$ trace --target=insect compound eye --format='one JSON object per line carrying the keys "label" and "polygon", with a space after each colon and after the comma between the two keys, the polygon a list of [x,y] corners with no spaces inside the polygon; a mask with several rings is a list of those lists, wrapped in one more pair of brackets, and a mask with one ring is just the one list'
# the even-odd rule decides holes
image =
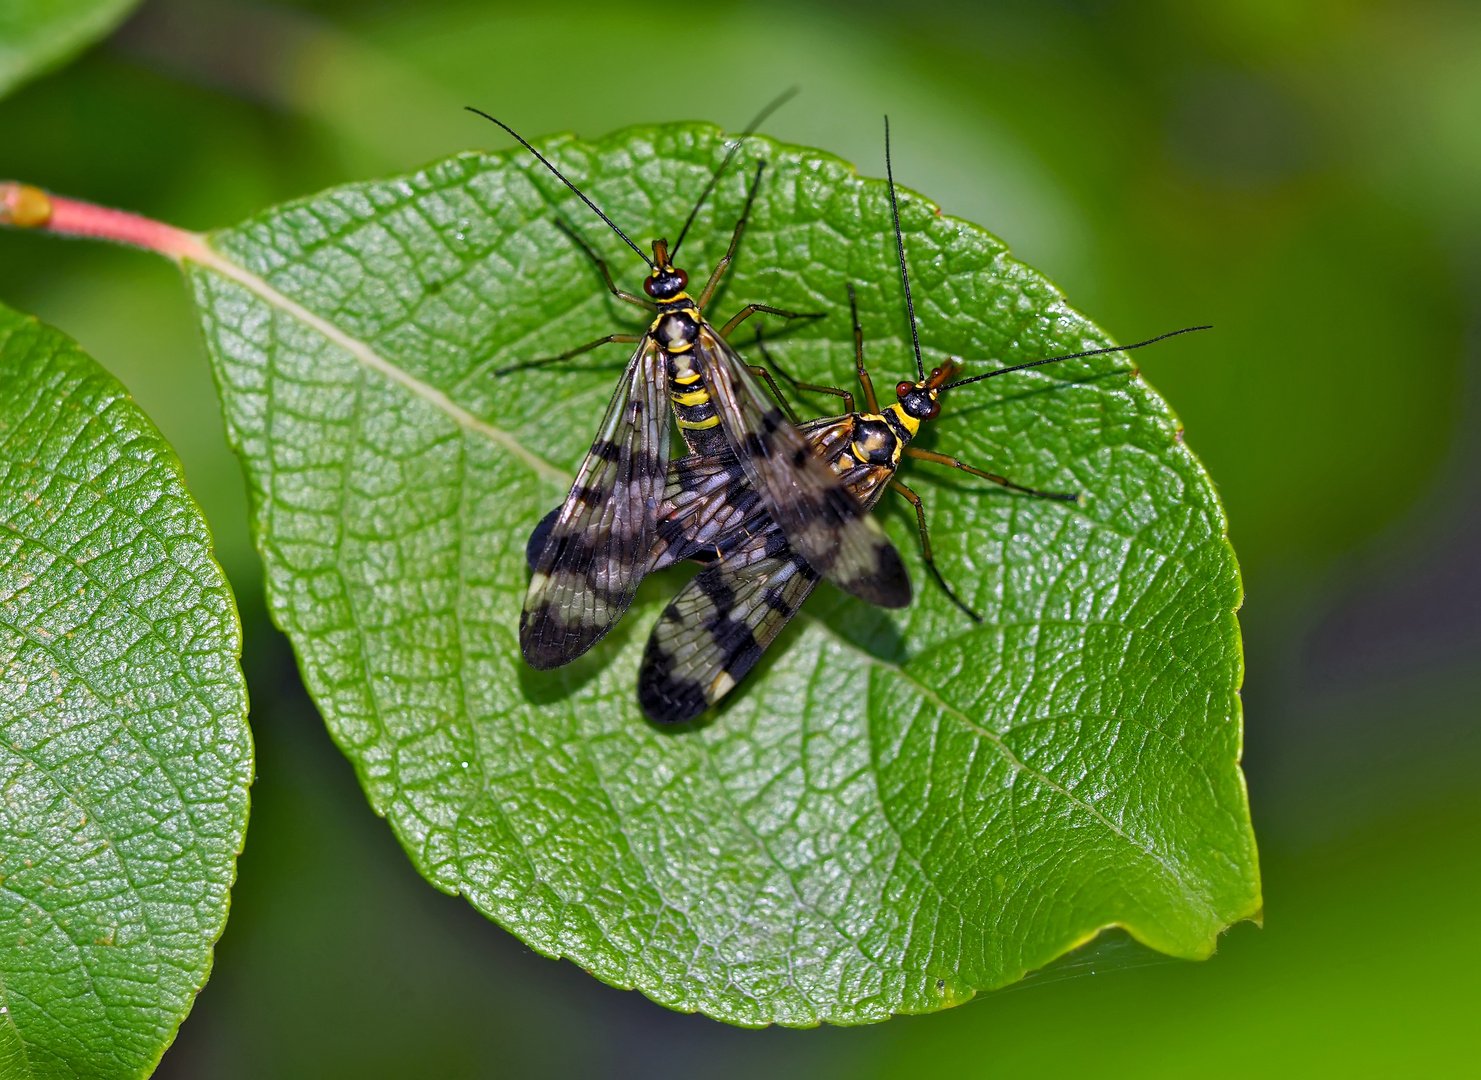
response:
{"label": "insect compound eye", "polygon": [[908,381],[901,381],[896,385],[895,392],[898,400],[903,400],[914,388],[914,384]]}
{"label": "insect compound eye", "polygon": [[940,410],[939,402],[935,400],[930,400],[924,411],[922,418],[928,420],[936,418],[939,414]]}
{"label": "insect compound eye", "polygon": [[684,271],[670,267],[656,269],[644,282],[644,289],[652,297],[659,300],[667,300],[681,293],[687,285],[687,276]]}

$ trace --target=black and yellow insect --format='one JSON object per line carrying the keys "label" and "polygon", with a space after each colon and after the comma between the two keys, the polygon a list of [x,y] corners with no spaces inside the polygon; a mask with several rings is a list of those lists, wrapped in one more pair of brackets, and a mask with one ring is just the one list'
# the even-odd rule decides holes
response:
{"label": "black and yellow insect", "polygon": [[[768,517],[765,508],[745,487],[745,478],[734,457],[725,453],[684,457],[671,467],[655,568],[688,557],[708,562],[663,611],[650,637],[640,669],[638,695],[644,712],[657,723],[679,723],[694,719],[725,696],[745,676],[814,588],[819,575]],[[843,397],[846,413],[803,423],[799,430],[862,507],[872,509],[887,488],[894,488],[914,506],[925,563],[952,602],[974,621],[982,621],[952,590],[933,562],[923,501],[895,475],[905,456],[946,465],[1033,497],[1073,503],[1077,495],[1040,492],[945,455],[911,446],[923,423],[939,415],[941,393],[978,381],[1068,359],[1137,348],[1190,330],[1181,330],[1130,346],[1095,349],[1028,362],[958,380],[961,364],[954,358],[926,375],[921,354],[889,159],[887,126],[886,157],[897,250],[918,378],[896,385],[897,402],[880,409],[865,362],[854,291],[849,287],[857,370],[866,411],[856,412],[852,395],[841,389],[797,383],[793,385]]]}
{"label": "black and yellow insect", "polygon": [[[480,113],[511,134],[591,209],[649,265],[644,298],[617,289],[604,263],[570,232],[596,264],[613,295],[654,312],[653,320],[642,335],[613,334],[557,356],[515,365],[524,368],[566,359],[610,342],[637,343],[591,447],[563,504],[537,528],[531,578],[520,620],[521,650],[530,666],[544,670],[570,662],[597,642],[626,611],[655,551],[669,458],[668,414],[671,406],[689,450],[700,455],[722,453],[731,457],[771,519],[810,568],[859,598],[887,607],[904,607],[910,601],[910,582],[900,557],[881,529],[762,390],[751,368],[727,342],[725,336],[751,314],[798,315],[752,303],[717,331],[702,314],[735,256],[765,165],[759,163],[728,249],[696,299],[686,292],[688,277],[673,261],[700,206],[696,205],[672,249],[659,238],[650,258],[550,162],[504,123]],[[746,138],[767,114],[765,110],[732,148],[700,197],[701,204]]]}

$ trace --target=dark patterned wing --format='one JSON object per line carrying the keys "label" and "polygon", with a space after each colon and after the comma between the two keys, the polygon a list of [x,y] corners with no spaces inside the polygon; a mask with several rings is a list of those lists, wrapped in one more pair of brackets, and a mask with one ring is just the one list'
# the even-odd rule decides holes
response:
{"label": "dark patterned wing", "polygon": [[571,662],[598,641],[627,609],[651,558],[668,467],[669,454],[667,365],[652,339],[645,337],[627,366],[591,448],[566,499],[549,524],[540,552],[535,559],[520,621],[520,645],[526,661],[536,669],[549,669]]}
{"label": "dark patterned wing", "polygon": [[[716,455],[690,455],[669,465],[668,482],[648,571],[666,568],[688,558],[713,558],[718,539],[742,527],[759,505],[759,498],[745,481],[743,472],[734,456],[728,452]],[[557,505],[536,526],[525,544],[528,568],[533,572],[563,508]]]}
{"label": "dark patterned wing", "polygon": [[[662,569],[694,557],[706,561],[716,557],[718,546],[736,530],[756,526],[753,520],[764,515],[759,496],[747,481],[736,456],[728,451],[710,455],[691,454],[671,463],[649,571]],[[797,429],[830,464],[846,449],[852,426],[848,415],[810,420]],[[526,543],[527,566],[533,571],[563,507],[557,505],[536,525]],[[871,478],[861,475],[867,470],[853,469],[845,481],[866,508],[878,497]],[[876,468],[886,481],[892,473]],[[771,527],[769,516],[760,527]]]}
{"label": "dark patterned wing", "polygon": [[720,538],[733,533],[759,511],[760,498],[746,480],[744,471],[733,454],[727,452],[711,455],[692,454],[671,463],[650,569],[660,569],[707,551],[713,555]]}
{"label": "dark patterned wing", "polygon": [[747,535],[724,553],[719,561],[698,573],[665,609],[650,636],[639,673],[638,699],[646,715],[660,723],[679,723],[694,719],[726,695],[749,671],[808,596],[819,577],[808,561],[790,549],[781,530],[773,525],[762,532]]}
{"label": "dark patterned wing", "polygon": [[704,324],[695,345],[701,370],[718,412],[722,428],[746,478],[795,551],[801,554],[819,573],[844,590],[868,602],[891,609],[908,606],[911,596],[910,580],[899,555],[882,530],[849,491],[844,482],[809,445],[807,440],[766,396],[734,350]]}
{"label": "dark patterned wing", "polygon": [[[753,531],[773,527],[759,495],[749,481],[735,454],[728,451],[707,455],[692,454],[671,463],[651,570],[661,569],[689,558],[713,559],[726,538],[740,529]],[[851,416],[822,417],[803,423],[797,430],[829,466],[847,449],[853,426]],[[856,467],[844,481],[866,509],[879,495]],[[886,481],[892,472],[884,471]]]}

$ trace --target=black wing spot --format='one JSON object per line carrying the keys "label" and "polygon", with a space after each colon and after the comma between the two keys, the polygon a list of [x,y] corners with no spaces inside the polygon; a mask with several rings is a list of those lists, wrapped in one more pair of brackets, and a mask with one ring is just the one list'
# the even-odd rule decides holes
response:
{"label": "black wing spot", "polygon": [[709,708],[704,688],[689,680],[675,677],[672,671],[672,658],[650,638],[643,660],[638,687],[638,697],[640,705],[646,715],[656,723],[675,724],[692,720]]}
{"label": "black wing spot", "polygon": [[530,612],[522,612],[520,622],[521,651],[527,663],[536,670],[549,670],[566,664],[571,657],[585,651],[605,633],[605,628],[582,624],[566,624],[561,621],[561,612],[548,604],[543,604]]}
{"label": "black wing spot", "polygon": [[796,608],[787,602],[782,596],[780,590],[774,588],[766,590],[764,597],[765,602],[770,610],[779,614],[784,618],[789,619],[795,614]]}
{"label": "black wing spot", "polygon": [[648,480],[657,476],[665,470],[665,464],[659,454],[655,452],[634,454],[630,459],[628,480]]}
{"label": "black wing spot", "polygon": [[562,537],[558,542],[561,546],[555,566],[567,572],[589,576],[597,560],[598,550],[585,536]]}
{"label": "black wing spot", "polygon": [[787,554],[791,555],[794,563],[810,569],[810,565],[801,556],[791,552],[784,532],[780,528],[774,527],[767,533],[764,553],[766,557],[780,557]]}
{"label": "black wing spot", "polygon": [[546,545],[561,510],[561,506],[557,506],[547,513],[535,527],[527,541],[526,550],[527,567],[533,572]]}
{"label": "black wing spot", "polygon": [[878,544],[874,549],[875,565],[871,573],[860,580],[880,594],[874,601],[878,606],[890,608],[903,608],[909,605],[911,597],[911,588],[908,575],[896,549],[889,542]]}
{"label": "black wing spot", "polygon": [[822,517],[831,522],[841,522],[860,517],[860,509],[857,502],[841,484],[827,488],[824,494]]}
{"label": "black wing spot", "polygon": [[697,580],[699,587],[714,605],[718,616],[724,619],[735,606],[735,591],[723,582],[721,574],[703,573]]}
{"label": "black wing spot", "polygon": [[762,647],[756,640],[750,628],[740,623],[729,623],[726,627],[726,633],[723,639],[716,633],[717,639],[724,641],[726,651],[729,655],[724,669],[737,683],[744,677],[760,658],[764,651]]}

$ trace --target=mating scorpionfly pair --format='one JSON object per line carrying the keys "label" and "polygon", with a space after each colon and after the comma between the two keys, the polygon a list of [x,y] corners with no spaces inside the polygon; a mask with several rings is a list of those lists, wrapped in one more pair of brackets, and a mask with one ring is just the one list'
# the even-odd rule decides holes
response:
{"label": "mating scorpionfly pair", "polygon": [[[519,141],[648,265],[643,298],[617,288],[604,262],[563,222],[562,227],[593,261],[613,296],[652,312],[651,323],[641,335],[612,334],[557,355],[510,366],[499,373],[560,362],[614,341],[637,344],[565,501],[538,524],[526,548],[531,575],[520,620],[520,647],[529,665],[543,670],[569,663],[594,645],[623,616],[645,574],[689,558],[705,564],[659,616],[645,651],[638,683],[638,700],[651,720],[667,724],[691,720],[722,699],[741,680],[823,577],[866,602],[897,609],[911,602],[911,582],[896,550],[869,512],[890,487],[915,507],[925,563],[946,594],[971,620],[981,620],[946,583],[933,560],[921,499],[895,475],[905,456],[947,465],[1032,497],[1073,503],[1078,495],[1037,491],[943,454],[910,446],[922,423],[938,416],[940,394],[974,382],[1068,359],[1135,348],[1201,327],[1180,330],[1138,344],[1053,356],[959,379],[961,362],[955,358],[926,374],[922,357],[886,134],[886,160],[895,243],[918,377],[896,385],[897,402],[881,409],[867,371],[853,287],[847,286],[863,412],[847,391],[800,382],[776,368],[795,389],[841,396],[845,413],[797,424],[767,368],[748,364],[726,338],[757,312],[791,319],[820,317],[751,303],[718,329],[704,315],[741,242],[766,164],[758,163],[729,245],[697,297],[688,295],[688,276],[675,261],[704,200],[752,132],[791,92],[764,109],[730,149],[704,189],[671,249],[664,238],[653,241],[651,258],[547,159],[507,125],[479,111]],[[670,464],[669,411],[690,454]]]}

